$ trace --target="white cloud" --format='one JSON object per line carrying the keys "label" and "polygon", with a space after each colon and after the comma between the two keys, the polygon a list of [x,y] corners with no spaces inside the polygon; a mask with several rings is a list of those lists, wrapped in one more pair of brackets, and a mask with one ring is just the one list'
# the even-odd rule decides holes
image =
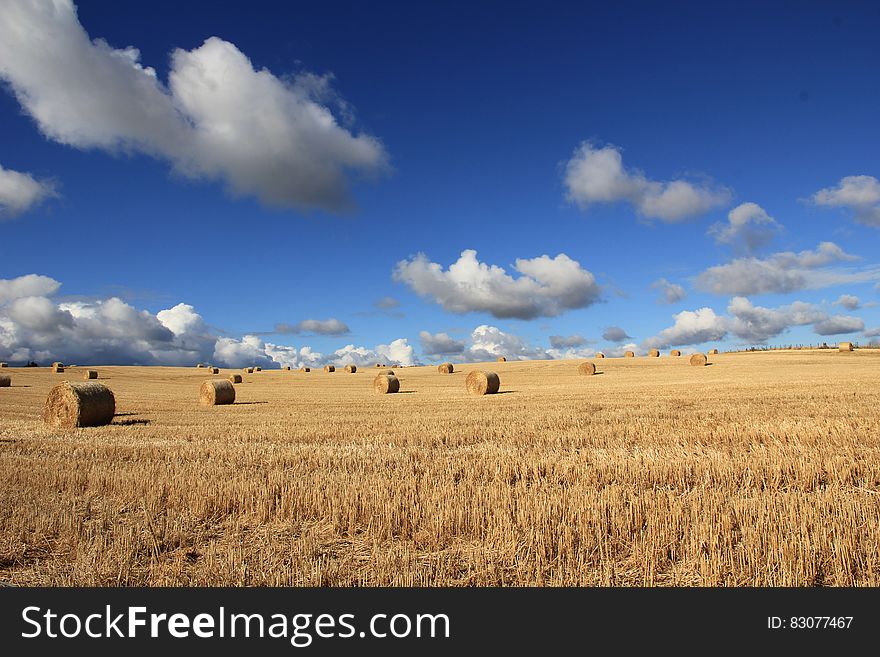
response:
{"label": "white cloud", "polygon": [[728,223],[719,222],[710,227],[708,234],[714,238],[716,243],[729,245],[739,252],[750,254],[770,242],[773,238],[783,228],[762,207],[754,203],[748,202],[739,205],[728,213]]}
{"label": "white cloud", "polygon": [[843,207],[853,211],[857,222],[874,227],[880,227],[880,180],[872,176],[864,175],[843,177],[836,186],[823,189],[817,192],[810,198],[817,205],[832,207]]}
{"label": "white cloud", "polygon": [[[42,132],[51,139],[77,148],[140,152],[169,161],[177,172],[189,177],[221,180],[234,196],[254,196],[271,206],[343,210],[351,205],[347,176],[350,171],[373,175],[387,170],[387,155],[381,143],[367,134],[354,134],[339,124],[327,102],[341,106],[329,86],[329,78],[306,73],[289,80],[277,77],[265,69],[255,70],[249,59],[232,44],[213,36],[191,51],[176,49],[172,54],[167,88],[157,77],[154,69],[141,64],[137,48],[115,49],[101,39],[92,41],[78,20],[71,0],[38,3],[12,0],[3,4],[4,17],[0,24],[0,76],[8,82],[22,107],[34,118]],[[343,118],[350,116],[350,108],[343,105]]]}
{"label": "white cloud", "polygon": [[773,309],[754,305],[749,299],[742,297],[733,297],[728,306],[728,312],[731,316],[729,323],[730,331],[737,337],[747,342],[754,343],[765,343],[768,339],[778,336],[792,326],[800,326],[812,324],[819,322],[827,318],[827,314],[823,312],[811,304],[796,302]]}
{"label": "white cloud", "polygon": [[478,262],[476,250],[464,250],[457,261],[444,271],[441,265],[432,262],[423,254],[398,262],[393,273],[394,280],[405,283],[423,297],[429,297],[448,311],[456,313],[485,312],[499,318],[532,319],[541,316],[550,317],[559,315],[567,310],[586,307],[597,301],[601,291],[592,273],[582,268],[578,262],[561,253],[553,259],[546,255],[530,259],[516,259],[514,269],[522,275],[514,279],[503,268]]}
{"label": "white cloud", "polygon": [[186,334],[198,333],[204,330],[204,323],[202,318],[191,305],[181,303],[169,309],[162,310],[157,313],[157,319],[167,328],[173,333],[178,336]]}
{"label": "white cloud", "polygon": [[17,298],[32,296],[50,296],[57,292],[61,285],[58,281],[49,277],[35,274],[30,274],[11,279],[0,279],[0,305]]}
{"label": "white cloud", "polygon": [[581,347],[591,342],[584,337],[575,333],[574,335],[567,336],[553,335],[549,336],[549,341],[553,349],[563,350]]}
{"label": "white cloud", "polygon": [[717,315],[711,308],[706,307],[693,311],[683,311],[674,315],[674,325],[663,330],[658,334],[645,340],[643,344],[644,348],[652,348],[661,349],[676,346],[699,344],[711,341],[723,340],[727,333],[725,318]]}
{"label": "white cloud", "polygon": [[0,164],[0,220],[6,217],[12,217],[24,212],[36,206],[46,199],[55,195],[54,187],[50,182],[37,180],[29,174],[8,169],[4,169]]}
{"label": "white cloud", "polygon": [[613,342],[623,342],[623,341],[631,338],[624,329],[618,326],[609,326],[604,331],[602,335],[603,339]]}
{"label": "white cloud", "polygon": [[330,358],[333,363],[337,365],[353,364],[359,366],[368,366],[378,362],[392,365],[407,366],[417,364],[412,346],[408,345],[408,339],[400,338],[386,345],[382,344],[370,349],[363,347],[356,347],[351,344],[335,351]]}
{"label": "white cloud", "polygon": [[567,198],[584,209],[596,203],[611,203],[623,201],[631,203],[642,216],[669,222],[677,222],[703,214],[714,208],[727,204],[731,197],[730,191],[724,188],[678,180],[662,182],[650,180],[639,170],[629,170],[623,165],[620,149],[610,145],[599,148],[585,141],[576,150],[566,166],[564,180],[567,191]]}
{"label": "white cloud", "polygon": [[819,335],[825,336],[851,333],[864,330],[864,322],[860,318],[851,316],[841,315],[834,315],[816,323],[813,328],[815,332]]}
{"label": "white cloud", "polygon": [[651,288],[660,290],[660,303],[673,304],[684,299],[687,295],[684,287],[679,284],[672,283],[665,278],[661,278],[651,283]]}
{"label": "white cloud", "polygon": [[346,334],[350,332],[348,325],[338,319],[332,318],[324,320],[308,319],[301,321],[294,325],[286,324],[276,324],[274,328],[274,333],[283,334],[295,334],[306,333],[324,335],[332,335],[337,336]]}
{"label": "white cloud", "polygon": [[880,337],[880,325],[878,327],[867,329],[863,332],[863,336],[869,338],[876,337]]}
{"label": "white cloud", "polygon": [[497,327],[486,325],[480,325],[473,330],[470,337],[471,344],[466,351],[464,360],[477,361],[486,361],[495,360],[502,355],[509,360],[551,359],[547,351],[533,346],[518,336],[503,331]]}
{"label": "white cloud", "polygon": [[858,310],[861,306],[861,302],[858,296],[847,294],[842,294],[832,305],[838,305],[849,310]]}
{"label": "white cloud", "polygon": [[864,269],[826,267],[832,263],[858,261],[858,257],[846,253],[837,245],[831,242],[823,242],[815,249],[798,252],[780,252],[763,259],[754,257],[738,258],[726,264],[711,267],[696,276],[695,283],[699,289],[719,295],[749,295],[773,293],[786,293],[806,289],[818,289],[835,285],[870,281],[880,278],[880,268],[875,267]]}
{"label": "white cloud", "polygon": [[465,341],[455,339],[443,332],[432,334],[427,331],[421,331],[419,335],[422,351],[427,356],[436,356],[456,354],[462,353],[465,349]]}

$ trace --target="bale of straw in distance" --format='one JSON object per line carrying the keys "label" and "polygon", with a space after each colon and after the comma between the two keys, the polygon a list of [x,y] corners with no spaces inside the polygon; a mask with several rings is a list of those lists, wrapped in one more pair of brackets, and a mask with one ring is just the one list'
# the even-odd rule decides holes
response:
{"label": "bale of straw in distance", "polygon": [[384,369],[386,370],[381,370],[377,372],[377,375],[394,375],[395,373],[393,370],[389,369]]}
{"label": "bale of straw in distance", "polygon": [[83,379],[86,380],[93,379],[97,379],[98,377],[98,373],[96,370],[92,370],[88,369],[90,370],[85,370],[83,373]]}
{"label": "bale of straw in distance", "polygon": [[356,373],[358,368],[354,365],[345,365],[344,371],[347,373]]}
{"label": "bale of straw in distance", "polygon": [[243,367],[243,372],[249,374],[253,373],[253,368],[251,367],[245,367],[244,369]]}
{"label": "bale of straw in distance", "polygon": [[670,352],[670,356],[673,357],[677,357],[681,356],[681,351],[679,350],[671,350]]}
{"label": "bale of straw in distance", "polygon": [[196,366],[196,368],[204,368],[205,366],[204,364],[200,363],[199,362]]}
{"label": "bale of straw in distance", "polygon": [[331,373],[335,372],[335,366],[331,365],[326,365],[322,370],[326,373]]}
{"label": "bale of straw in distance", "polygon": [[11,387],[11,376],[6,374],[2,374],[1,376],[0,374],[0,387]]}
{"label": "bale of straw in distance", "polygon": [[600,352],[598,352],[595,354],[595,358],[605,358],[605,357],[604,353]]}
{"label": "bale of straw in distance", "polygon": [[451,362],[446,362],[438,366],[438,372],[442,374],[450,374],[454,372],[454,366]]}
{"label": "bale of straw in distance", "polygon": [[5,362],[0,362],[0,368],[7,368],[8,366],[9,365]]}
{"label": "bale of straw in distance", "polygon": [[375,366],[376,368],[380,368],[382,365],[380,363],[376,363]]}
{"label": "bale of straw in distance", "polygon": [[309,367],[301,367],[300,370],[301,372],[305,372],[307,373],[311,371]]}
{"label": "bale of straw in distance", "polygon": [[291,371],[291,366],[283,366],[281,369],[285,371]]}
{"label": "bale of straw in distance", "polygon": [[624,355],[624,357],[630,358],[634,357],[634,352],[632,351],[626,351]]}
{"label": "bale of straw in distance", "polygon": [[594,375],[596,372],[596,365],[590,362],[583,362],[578,367],[578,372],[583,375]]}
{"label": "bale of straw in distance", "polygon": [[52,387],[45,403],[42,416],[45,423],[55,427],[64,428],[99,426],[110,424],[115,414],[115,397],[112,391],[102,384],[93,382],[73,383],[66,381]]}
{"label": "bale of straw in distance", "polygon": [[254,367],[254,371],[257,372],[258,372],[262,371],[262,367],[258,366],[256,367]]}
{"label": "bale of straw in distance", "polygon": [[199,402],[203,405],[217,405],[232,404],[235,399],[235,390],[232,383],[228,380],[222,379],[212,379],[202,383],[200,390]]}
{"label": "bale of straw in distance", "polygon": [[490,371],[474,370],[467,375],[466,380],[466,388],[469,393],[475,395],[484,395],[497,393],[500,387],[500,380],[497,374]]}
{"label": "bale of straw in distance", "polygon": [[58,365],[53,365],[52,370],[53,373],[62,373],[65,371],[65,367],[60,364],[56,364]]}
{"label": "bale of straw in distance", "polygon": [[210,373],[215,375],[218,374],[219,374],[219,368],[213,367],[211,368],[210,369]]}
{"label": "bale of straw in distance", "polygon": [[839,352],[846,352],[853,351],[854,347],[852,343],[850,342],[840,342],[839,345]]}
{"label": "bale of straw in distance", "polygon": [[705,366],[707,363],[707,358],[705,354],[700,353],[696,353],[690,356],[689,362],[691,366]]}
{"label": "bale of straw in distance", "polygon": [[236,384],[242,383],[243,379],[241,374],[229,374],[228,379],[231,383]]}
{"label": "bale of straw in distance", "polygon": [[650,357],[658,357],[661,355],[660,354],[659,350],[655,349],[650,349],[648,355]]}
{"label": "bale of straw in distance", "polygon": [[374,379],[373,383],[374,391],[381,394],[386,394],[397,393],[401,387],[398,379],[395,375],[379,374]]}
{"label": "bale of straw in distance", "polygon": [[717,348],[714,348],[710,350],[709,349],[708,354],[713,355],[717,355],[719,352]]}
{"label": "bale of straw in distance", "polygon": [[507,358],[502,356],[497,359],[497,362],[506,362]]}
{"label": "bale of straw in distance", "polygon": [[64,364],[63,363],[59,361],[56,361],[51,364],[51,367],[53,367],[53,368],[58,366],[63,367],[64,367]]}

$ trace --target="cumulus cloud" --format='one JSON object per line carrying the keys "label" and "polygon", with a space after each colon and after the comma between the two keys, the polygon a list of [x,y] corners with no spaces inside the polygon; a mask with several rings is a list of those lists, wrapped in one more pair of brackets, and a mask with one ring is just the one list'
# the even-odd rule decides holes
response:
{"label": "cumulus cloud", "polygon": [[613,342],[623,342],[623,341],[631,338],[624,329],[618,326],[609,326],[604,331],[602,335],[603,339]]}
{"label": "cumulus cloud", "polygon": [[867,329],[863,332],[863,336],[869,338],[876,337],[880,337],[880,325],[878,327]]}
{"label": "cumulus cloud", "polygon": [[414,350],[406,338],[400,338],[386,345],[382,344],[370,349],[363,347],[357,347],[351,344],[335,351],[329,359],[337,365],[353,364],[359,366],[367,366],[379,362],[393,365],[406,366],[417,364]]}
{"label": "cumulus cloud", "polygon": [[660,294],[659,302],[669,304],[674,304],[684,299],[687,295],[684,287],[679,284],[672,283],[665,278],[661,278],[651,283],[651,288],[659,290]]}
{"label": "cumulus cloud", "polygon": [[717,341],[723,339],[727,333],[725,318],[717,315],[711,308],[705,307],[694,311],[683,311],[674,315],[674,324],[644,341],[644,347],[660,349],[676,346],[699,344],[710,341]]}
{"label": "cumulus cloud", "polygon": [[858,310],[861,306],[861,302],[858,296],[847,294],[842,294],[832,305],[838,305],[849,310]]}
{"label": "cumulus cloud", "polygon": [[773,293],[786,293],[806,289],[816,289],[849,283],[864,282],[880,278],[880,268],[874,267],[865,269],[835,268],[827,266],[835,263],[855,261],[860,258],[846,253],[837,245],[831,242],[822,242],[816,249],[798,252],[780,252],[763,259],[754,257],[738,258],[726,264],[711,267],[699,274],[695,280],[696,288],[719,295],[738,295],[742,296]]}
{"label": "cumulus cloud", "polygon": [[552,335],[548,337],[552,348],[561,350],[573,348],[581,347],[589,342],[586,338],[577,334],[568,336]]}
{"label": "cumulus cloud", "polygon": [[296,324],[276,324],[274,328],[274,333],[281,334],[299,334],[304,333],[335,336],[347,334],[350,330],[346,323],[334,318],[324,320],[308,319],[301,321]]}
{"label": "cumulus cloud", "polygon": [[792,326],[799,326],[813,324],[827,318],[827,314],[811,304],[796,302],[776,308],[756,306],[748,299],[743,297],[734,297],[730,302],[727,309],[730,316],[729,324],[730,330],[735,336],[747,342],[762,343],[781,334]]}
{"label": "cumulus cloud", "polygon": [[495,360],[499,357],[503,356],[509,360],[549,359],[551,357],[546,350],[533,346],[520,337],[513,334],[504,332],[500,328],[488,325],[480,325],[473,330],[470,337],[471,344],[466,351],[464,360],[477,361],[486,361]]}
{"label": "cumulus cloud", "polygon": [[0,164],[0,220],[18,215],[38,205],[46,199],[55,195],[54,186],[49,181],[39,181],[29,174],[3,168]]}
{"label": "cumulus cloud", "polygon": [[427,331],[420,331],[419,336],[422,352],[427,356],[437,356],[459,354],[465,350],[465,341],[455,339],[443,332],[432,334]]}
{"label": "cumulus cloud", "polygon": [[540,316],[551,317],[559,315],[567,310],[586,307],[597,301],[601,291],[592,273],[563,253],[551,258],[545,255],[531,259],[516,259],[514,269],[522,275],[515,279],[502,268],[477,261],[476,250],[464,250],[457,261],[444,270],[440,264],[432,262],[423,254],[398,262],[393,273],[394,280],[404,283],[422,296],[431,299],[448,311],[456,313],[485,312],[499,318],[533,319]]}
{"label": "cumulus cloud", "polygon": [[663,182],[650,180],[641,171],[628,169],[623,164],[621,150],[611,145],[599,148],[585,141],[575,151],[565,168],[564,180],[568,200],[585,209],[596,203],[611,203],[623,201],[631,203],[642,216],[668,222],[677,222],[703,214],[714,208],[727,204],[732,196],[729,190],[707,184],[675,180]]}
{"label": "cumulus cloud", "polygon": [[0,304],[22,297],[37,296],[50,296],[56,293],[62,284],[58,281],[46,276],[34,274],[30,274],[11,279],[0,279]]}
{"label": "cumulus cloud", "polygon": [[842,207],[853,211],[856,221],[865,225],[876,227],[880,227],[880,180],[872,176],[864,175],[842,177],[837,186],[821,189],[810,198],[815,204],[830,207]]}
{"label": "cumulus cloud", "polygon": [[728,213],[728,222],[719,222],[710,227],[708,234],[713,237],[716,243],[731,246],[738,252],[750,254],[769,243],[777,233],[782,230],[782,226],[777,222],[760,206],[751,202],[738,205]]}
{"label": "cumulus cloud", "polygon": [[826,336],[844,334],[856,332],[864,330],[864,321],[857,317],[844,315],[835,315],[814,324],[813,330],[819,335]]}
{"label": "cumulus cloud", "polygon": [[387,170],[387,155],[381,143],[370,135],[353,133],[338,122],[331,106],[342,107],[343,120],[351,111],[332,91],[329,78],[307,73],[282,79],[265,69],[256,70],[248,58],[231,43],[213,36],[191,51],[177,49],[172,53],[167,85],[159,80],[154,69],[141,63],[139,51],[133,47],[118,49],[99,39],[92,40],[78,20],[72,0],[39,3],[13,0],[4,4],[4,19],[0,23],[0,77],[9,84],[20,104],[48,138],[76,148],[139,152],[169,161],[176,172],[189,177],[221,180],[233,196],[253,196],[270,206],[342,210],[351,206],[348,178],[350,173],[375,175]]}

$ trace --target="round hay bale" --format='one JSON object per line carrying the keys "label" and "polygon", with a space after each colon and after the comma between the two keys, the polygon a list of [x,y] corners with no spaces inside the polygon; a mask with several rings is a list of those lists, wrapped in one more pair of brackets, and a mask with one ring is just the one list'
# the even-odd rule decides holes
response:
{"label": "round hay bale", "polygon": [[452,374],[454,371],[454,366],[451,362],[447,362],[438,366],[438,372],[442,374]]}
{"label": "round hay bale", "polygon": [[204,368],[205,366],[204,364],[200,363],[199,362],[196,366],[196,368]]}
{"label": "round hay bale", "polygon": [[219,368],[213,367],[211,368],[210,369],[210,373],[214,375],[219,374]]}
{"label": "round hay bale", "polygon": [[285,371],[291,371],[291,366],[283,366],[281,369]]}
{"label": "round hay bale", "polygon": [[97,379],[98,377],[98,372],[95,370],[85,370],[83,373],[83,380]]}
{"label": "round hay bale", "polygon": [[707,358],[705,354],[700,353],[696,353],[691,356],[689,360],[689,364],[693,366],[705,366],[707,363]]}
{"label": "round hay bale", "polygon": [[655,349],[650,349],[648,355],[650,357],[658,357],[661,355],[660,354],[659,350]]}
{"label": "round hay bale", "polygon": [[379,375],[394,375],[395,373],[393,370],[389,369],[384,369],[386,370],[381,370],[376,374]]}
{"label": "round hay bale", "polygon": [[115,415],[115,397],[112,391],[102,384],[93,382],[75,383],[65,381],[54,386],[50,391],[44,406],[42,416],[45,423],[58,428],[70,428],[108,425]]}
{"label": "round hay bale", "polygon": [[326,373],[331,373],[335,372],[335,366],[331,365],[326,365],[322,370]]}
{"label": "round hay bale", "polygon": [[0,368],[7,368],[8,366],[9,365],[5,362],[0,362]]}
{"label": "round hay bale", "polygon": [[839,352],[850,352],[854,350],[854,346],[852,342],[839,342]]}
{"label": "round hay bale", "polygon": [[627,351],[624,353],[624,357],[629,358],[633,358],[635,355],[633,351]]}
{"label": "round hay bale", "polygon": [[57,365],[53,365],[52,370],[53,373],[62,373],[65,371],[65,367],[63,365],[59,364]]}
{"label": "round hay bale", "polygon": [[200,390],[199,400],[202,405],[219,405],[232,404],[235,400],[235,390],[232,383],[228,380],[224,379],[212,379],[202,383]]}
{"label": "round hay bale", "polygon": [[227,378],[230,382],[234,384],[238,384],[242,383],[243,379],[242,375],[237,373],[235,374],[230,374]]}
{"label": "round hay bale", "polygon": [[466,388],[469,394],[480,395],[493,394],[498,392],[500,385],[500,380],[496,372],[476,370],[469,373],[466,379]]}
{"label": "round hay bale", "polygon": [[256,366],[258,367],[254,367],[254,371],[256,372],[260,372],[262,371],[262,367]]}
{"label": "round hay bale", "polygon": [[1,376],[0,374],[0,387],[11,387],[11,376],[6,374],[2,374]]}
{"label": "round hay bale", "polygon": [[588,375],[593,376],[596,372],[596,364],[589,362],[583,362],[578,367],[578,372],[583,375]]}
{"label": "round hay bale", "polygon": [[714,348],[708,351],[709,356],[710,355],[717,355],[719,352],[717,348]]}
{"label": "round hay bale", "polygon": [[358,368],[354,365],[345,365],[344,371],[347,373],[356,373]]}
{"label": "round hay bale", "polygon": [[671,350],[670,352],[670,356],[673,357],[680,357],[681,355],[681,351],[679,350]]}
{"label": "round hay bale", "polygon": [[380,368],[381,366],[381,364],[380,363],[376,363],[375,366],[376,368]]}
{"label": "round hay bale", "polygon": [[243,373],[250,374],[252,374],[254,370],[253,369],[252,367],[247,367],[243,368]]}
{"label": "round hay bale", "polygon": [[373,383],[374,391],[381,394],[388,394],[397,393],[401,387],[398,379],[395,375],[378,374],[374,379]]}
{"label": "round hay bale", "polygon": [[310,367],[301,367],[300,370],[301,372],[305,372],[307,373],[311,371]]}
{"label": "round hay bale", "polygon": [[595,358],[604,359],[605,357],[604,353],[600,352],[598,352],[595,354]]}
{"label": "round hay bale", "polygon": [[506,362],[507,358],[502,356],[497,359],[497,362]]}

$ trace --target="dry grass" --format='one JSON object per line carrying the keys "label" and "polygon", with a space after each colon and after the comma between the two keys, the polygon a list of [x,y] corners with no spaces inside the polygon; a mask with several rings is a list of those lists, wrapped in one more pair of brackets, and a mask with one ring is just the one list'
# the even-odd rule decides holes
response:
{"label": "dry grass", "polygon": [[438,376],[435,366],[401,370],[402,394],[376,395],[367,377],[245,376],[233,405],[201,408],[196,393],[205,375],[195,368],[101,368],[101,375],[116,394],[118,416],[111,425],[94,429],[54,430],[40,422],[40,409],[52,384],[79,374],[50,374],[47,369],[12,368],[14,387],[0,389],[0,580],[27,585],[880,585],[880,407],[876,385],[880,352],[827,350],[718,355],[709,367],[690,367],[684,359],[605,359],[602,376],[580,377],[574,362],[511,362],[505,365],[502,394],[474,397],[466,393],[463,379],[478,365],[464,365],[452,375]]}

